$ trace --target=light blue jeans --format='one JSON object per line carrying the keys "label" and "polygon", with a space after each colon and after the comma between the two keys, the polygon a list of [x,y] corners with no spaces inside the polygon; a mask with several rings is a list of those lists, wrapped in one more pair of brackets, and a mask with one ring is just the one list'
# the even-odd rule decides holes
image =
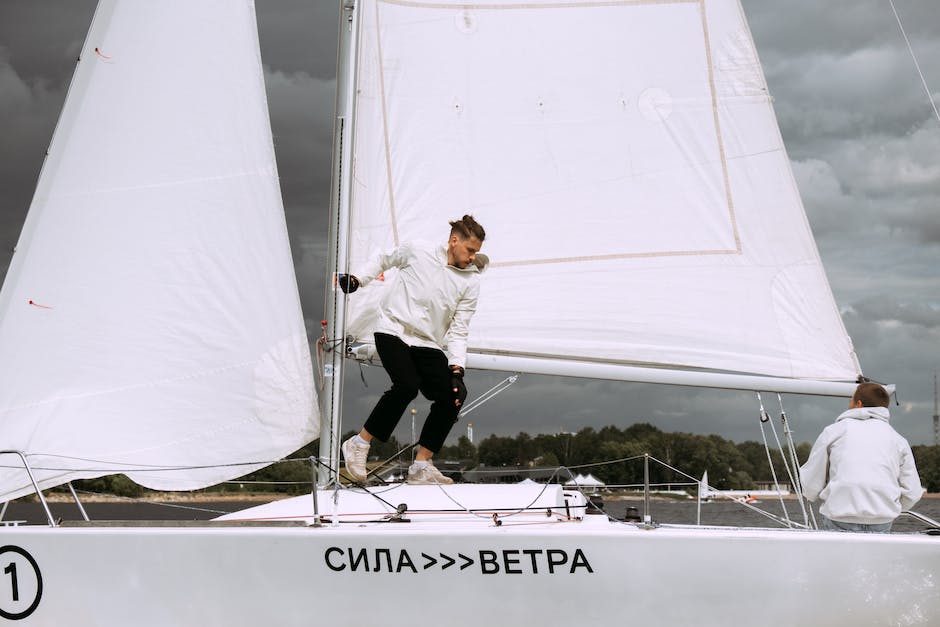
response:
{"label": "light blue jeans", "polygon": [[820,528],[825,530],[836,531],[861,532],[872,533],[889,533],[893,522],[874,524],[870,524],[843,522],[831,520],[824,516],[820,515],[821,521]]}

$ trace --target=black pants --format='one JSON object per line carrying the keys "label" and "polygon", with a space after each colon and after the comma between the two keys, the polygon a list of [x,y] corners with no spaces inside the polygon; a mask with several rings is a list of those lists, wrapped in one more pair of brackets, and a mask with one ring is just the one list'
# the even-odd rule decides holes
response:
{"label": "black pants", "polygon": [[409,346],[396,336],[376,332],[374,336],[377,351],[384,367],[391,380],[392,386],[381,397],[363,426],[369,433],[383,442],[388,440],[408,405],[416,398],[419,391],[432,403],[429,414],[423,426],[418,443],[434,453],[439,452],[452,427],[456,422],[459,409],[454,403],[454,396],[451,385],[451,374],[446,355],[439,349]]}

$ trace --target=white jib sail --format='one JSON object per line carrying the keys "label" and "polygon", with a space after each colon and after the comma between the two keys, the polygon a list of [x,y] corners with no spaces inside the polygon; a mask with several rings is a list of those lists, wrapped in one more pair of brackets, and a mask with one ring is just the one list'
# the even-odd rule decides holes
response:
{"label": "white jib sail", "polygon": [[[685,368],[821,381],[854,381],[861,372],[834,301],[793,178],[752,39],[737,0],[480,2],[363,0],[350,243],[351,269],[376,252],[410,239],[445,241],[448,221],[472,212],[488,233],[483,250],[493,262],[483,278],[479,309],[471,325],[471,356],[534,357],[556,361]],[[370,317],[383,288],[379,281],[349,298],[351,330],[360,340],[370,341]]]}
{"label": "white jib sail", "polygon": [[[25,451],[44,488],[77,478],[123,472],[142,485],[157,489],[192,489],[239,476],[295,450],[317,436],[319,427],[310,357],[289,247],[268,117],[253,2],[232,0],[156,2],[131,0],[102,2],[96,13],[0,298],[0,449]],[[27,475],[12,454],[1,457],[0,496],[4,501],[29,491]]]}

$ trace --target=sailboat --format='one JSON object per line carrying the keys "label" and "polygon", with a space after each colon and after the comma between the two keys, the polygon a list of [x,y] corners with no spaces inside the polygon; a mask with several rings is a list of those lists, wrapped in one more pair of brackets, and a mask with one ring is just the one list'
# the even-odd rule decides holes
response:
{"label": "sailboat", "polygon": [[[924,534],[843,534],[801,528],[747,529],[627,523],[592,513],[580,492],[555,484],[349,487],[337,481],[343,371],[350,355],[368,357],[370,321],[382,286],[349,296],[329,287],[326,321],[315,367],[310,357],[284,225],[251,2],[103,0],[97,9],[0,300],[2,501],[81,479],[120,471],[147,488],[186,490],[243,475],[320,437],[319,485],[309,493],[192,525],[75,523],[0,527],[0,616],[29,625],[310,625],[412,624],[417,612],[447,625],[639,622],[662,625],[723,625],[757,615],[763,624],[930,624],[940,616],[940,543]],[[862,372],[836,308],[795,187],[753,43],[738,0],[476,2],[401,0],[345,0],[342,8],[328,277],[402,240],[439,238],[443,224],[468,208],[486,225],[491,266],[470,338],[470,368],[848,397]]]}

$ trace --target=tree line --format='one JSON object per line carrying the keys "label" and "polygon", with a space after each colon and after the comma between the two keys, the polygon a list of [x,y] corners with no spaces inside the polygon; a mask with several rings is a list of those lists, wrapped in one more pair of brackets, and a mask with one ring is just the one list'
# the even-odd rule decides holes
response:
{"label": "tree line", "polygon": [[[600,429],[584,428],[576,433],[530,434],[521,432],[514,436],[490,435],[475,445],[463,434],[454,445],[445,446],[434,458],[441,462],[457,462],[458,469],[543,468],[564,467],[585,474],[589,472],[608,485],[636,485],[644,482],[643,455],[647,454],[662,463],[649,464],[650,483],[688,483],[691,478],[698,479],[707,471],[710,486],[724,490],[754,490],[757,483],[776,480],[782,484],[790,483],[782,453],[775,445],[769,451],[772,468],[764,444],[756,441],[734,442],[716,435],[699,435],[681,432],[665,432],[648,423],[637,423],[623,429],[609,425]],[[309,491],[312,478],[309,458],[318,456],[318,442],[313,442],[279,462],[235,480],[209,488],[208,492],[255,491],[301,494]],[[929,492],[940,492],[940,446],[913,446],[913,453],[922,482]],[[128,496],[139,496],[146,491],[121,475],[74,482],[80,489]],[[399,451],[403,462],[411,461],[406,445],[393,436],[386,444],[374,440],[370,453],[370,466],[394,458]],[[794,446],[799,465],[805,463],[812,445],[804,442]]]}
{"label": "tree line", "polygon": [[[583,474],[589,472],[611,486],[643,483],[642,456],[646,454],[698,480],[707,470],[709,484],[717,489],[730,490],[755,489],[757,482],[770,482],[775,479],[782,484],[790,482],[783,456],[775,441],[768,451],[762,442],[748,441],[737,443],[717,435],[700,435],[682,432],[666,432],[648,423],[637,423],[623,429],[609,425],[600,429],[584,428],[576,433],[530,434],[521,432],[514,436],[490,435],[475,445],[465,436],[460,436],[456,444],[444,447],[434,460],[460,461],[466,469],[478,467],[495,468],[514,466],[575,468]],[[915,460],[922,483],[929,492],[940,492],[940,446],[912,446]],[[386,443],[374,442],[369,456],[375,461],[387,459],[406,446],[393,437]],[[659,464],[651,464],[650,482],[659,483],[688,481],[682,476]],[[799,465],[805,463],[811,449],[811,443],[804,442],[793,445]],[[630,460],[614,464],[607,464],[612,460]]]}

